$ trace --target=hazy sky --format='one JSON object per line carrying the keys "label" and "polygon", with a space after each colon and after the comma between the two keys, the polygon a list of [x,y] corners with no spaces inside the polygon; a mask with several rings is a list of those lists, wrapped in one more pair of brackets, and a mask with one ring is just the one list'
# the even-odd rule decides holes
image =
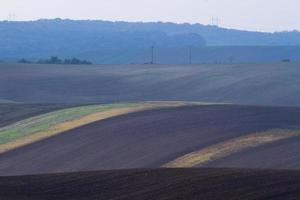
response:
{"label": "hazy sky", "polygon": [[7,20],[10,13],[14,13],[17,20],[30,20],[42,18],[55,18],[88,19],[97,19],[119,21],[162,21],[200,23],[209,24],[212,17],[219,17],[221,26],[228,27],[251,30],[268,31],[300,29],[300,0],[0,0],[0,20]]}

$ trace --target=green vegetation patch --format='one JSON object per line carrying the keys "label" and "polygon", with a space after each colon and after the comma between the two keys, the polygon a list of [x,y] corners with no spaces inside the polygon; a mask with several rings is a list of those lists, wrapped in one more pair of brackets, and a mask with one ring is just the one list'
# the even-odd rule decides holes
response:
{"label": "green vegetation patch", "polygon": [[49,129],[51,126],[55,125],[82,117],[92,114],[120,108],[127,108],[139,106],[143,104],[131,103],[125,103],[123,104],[117,104],[97,105],[93,105],[77,107],[64,109],[44,114],[29,118],[7,126],[0,128],[0,144],[4,144],[13,141],[22,137],[26,136],[42,131]]}

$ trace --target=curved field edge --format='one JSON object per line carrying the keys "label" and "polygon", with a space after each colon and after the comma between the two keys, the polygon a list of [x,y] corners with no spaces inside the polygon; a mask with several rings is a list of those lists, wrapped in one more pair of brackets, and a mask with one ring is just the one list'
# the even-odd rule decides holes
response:
{"label": "curved field edge", "polygon": [[162,108],[186,106],[191,105],[212,105],[208,103],[186,102],[143,102],[139,103],[128,103],[95,105],[83,106],[59,110],[29,118],[7,126],[0,128],[0,154],[17,148],[61,133],[87,124],[98,121],[134,112],[137,112],[145,110]]}
{"label": "curved field edge", "polygon": [[253,148],[275,142],[291,138],[300,136],[300,130],[275,129],[259,133],[255,133],[225,141],[214,145],[209,146],[200,150],[189,153],[163,165],[162,167],[167,168],[187,168],[194,167],[198,166],[199,167],[204,165],[212,161],[229,156],[232,154],[240,152],[247,149]]}

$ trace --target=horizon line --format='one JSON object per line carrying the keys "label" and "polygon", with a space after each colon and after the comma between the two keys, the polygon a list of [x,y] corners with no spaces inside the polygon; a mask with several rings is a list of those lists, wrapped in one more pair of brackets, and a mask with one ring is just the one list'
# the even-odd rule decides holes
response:
{"label": "horizon line", "polygon": [[89,21],[102,22],[121,23],[136,23],[134,24],[141,23],[145,24],[158,23],[167,24],[182,25],[186,25],[195,26],[199,25],[202,26],[211,27],[229,30],[243,31],[248,32],[268,33],[274,33],[293,32],[300,32],[300,30],[295,29],[291,30],[286,30],[266,31],[256,30],[242,29],[230,27],[218,26],[220,25],[207,24],[196,22],[179,22],[165,21],[157,20],[159,21],[152,20],[154,21],[142,21],[116,20],[96,19],[81,19],[63,18],[57,17],[55,18],[40,18],[36,19],[16,20],[12,20],[4,19],[0,20],[0,23],[7,22],[16,22],[14,23],[23,22],[31,22],[44,21],[49,20],[49,21],[53,20],[72,21]]}

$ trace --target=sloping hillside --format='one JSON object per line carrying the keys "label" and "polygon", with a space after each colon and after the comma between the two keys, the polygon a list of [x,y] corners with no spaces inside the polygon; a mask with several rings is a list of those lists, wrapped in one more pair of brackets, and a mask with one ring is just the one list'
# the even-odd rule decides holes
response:
{"label": "sloping hillside", "polygon": [[[69,130],[98,121],[134,112],[158,108],[178,107],[186,105],[208,105],[210,104],[199,103],[177,102],[143,102],[139,103],[108,104],[76,106],[36,115],[22,120],[17,121],[6,126],[0,127],[0,154],[22,146],[45,139]],[[8,117],[22,114],[22,110],[17,110],[16,114],[3,113],[4,121],[5,123],[5,117]],[[3,107],[2,111],[5,111],[7,107]],[[34,115],[34,108],[30,114]],[[17,118],[13,118],[15,121]],[[35,108],[34,104],[32,107]]]}
{"label": "sloping hillside", "polygon": [[[165,108],[143,111],[120,116],[100,121],[73,129],[44,140],[4,153],[0,155],[0,175],[13,175],[95,170],[160,167],[192,167],[203,166],[217,167],[221,166],[246,168],[251,167],[255,168],[266,167],[274,169],[300,169],[300,157],[299,148],[294,148],[300,145],[300,108],[253,107],[249,106],[218,105],[198,106],[187,106],[172,108]],[[225,158],[238,155],[238,162],[234,163],[232,159],[227,163]],[[260,148],[266,151],[263,155],[259,155]],[[221,160],[225,163],[212,165]],[[186,159],[182,166],[181,162],[182,158]],[[270,148],[275,144],[279,148]],[[243,154],[247,155],[244,160]],[[290,151],[291,146],[295,147]]]}
{"label": "sloping hillside", "polygon": [[300,106],[300,92],[299,88],[300,82],[300,65],[296,63],[280,63],[276,64],[203,65],[185,66],[145,65],[126,65],[78,66],[40,65],[24,65],[0,64],[0,99],[5,99],[18,102],[73,103],[100,103],[123,102],[152,101],[194,101],[260,105]]}
{"label": "sloping hillside", "polygon": [[[232,62],[236,63],[243,62],[249,63],[256,62],[276,62],[286,59],[291,59],[295,61],[299,61],[300,43],[300,33],[296,31],[290,32],[283,32],[269,33],[245,31],[221,28],[214,26],[206,26],[199,24],[151,23],[135,23],[102,21],[82,20],[67,20],[56,19],[52,20],[42,20],[26,22],[0,22],[0,60],[16,61],[22,58],[36,60],[43,59],[53,56],[66,57],[64,58],[75,57],[89,60],[94,63],[109,64],[124,64],[137,63],[142,64],[150,61],[151,52],[150,47],[155,44],[155,57],[156,63],[171,64],[184,64],[189,63],[188,58],[189,45],[193,47],[193,59],[194,63],[213,63],[217,62],[228,63]],[[206,44],[209,48],[203,48]]]}

